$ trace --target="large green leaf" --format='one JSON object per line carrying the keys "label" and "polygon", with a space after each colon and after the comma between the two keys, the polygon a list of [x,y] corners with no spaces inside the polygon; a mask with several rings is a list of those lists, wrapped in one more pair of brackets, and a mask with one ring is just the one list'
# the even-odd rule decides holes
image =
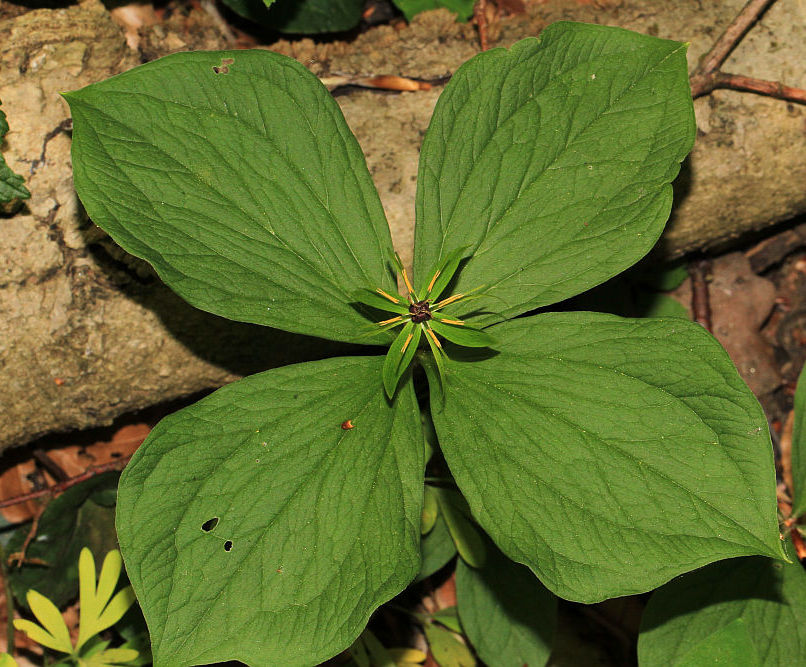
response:
{"label": "large green leaf", "polygon": [[[78,559],[83,547],[89,547],[95,559],[100,562],[110,550],[117,548],[114,521],[114,509],[99,502],[107,490],[116,488],[119,474],[115,472],[108,472],[72,487],[48,503],[36,529],[36,536],[26,550],[26,557],[34,561],[19,568],[9,568],[8,577],[11,588],[18,602],[27,608],[26,593],[33,588],[61,607],[77,596],[79,589]],[[31,531],[30,523],[25,523],[12,533],[5,549],[7,555],[20,551]]]}
{"label": "large green leaf", "polygon": [[[652,595],[643,616],[638,651],[640,667],[668,667],[674,665],[699,665],[712,664],[701,659],[704,653],[729,655],[747,641],[736,622],[740,620],[755,649],[756,664],[772,667],[799,664],[806,654],[806,574],[799,563],[787,564],[756,557],[736,559],[714,564],[670,582]],[[739,665],[744,663],[730,660],[718,664]]]}
{"label": "large green leaf", "polygon": [[286,33],[301,33],[306,34],[336,32],[352,29],[360,22],[364,6],[364,0],[223,0],[224,3],[240,15],[275,30]]}
{"label": "large green leaf", "polygon": [[67,95],[74,121],[73,155],[75,186],[92,219],[129,252],[150,262],[169,286],[193,305],[225,317],[338,340],[365,342],[366,319],[349,303],[358,287],[394,287],[386,262],[391,243],[387,222],[360,149],[330,94],[311,73],[292,59],[265,51],[178,53]]}
{"label": "large green leaf", "polygon": [[[424,462],[419,413],[410,378],[400,388],[391,406],[383,394],[380,357],[339,358],[284,367],[246,378],[163,420],[139,449],[120,481],[117,527],[126,566],[150,629],[155,664],[175,667],[235,659],[253,665],[315,665],[348,647],[362,631],[372,610],[401,591],[420,569],[419,536]],[[340,425],[349,417],[355,427],[345,430]]]}
{"label": "large green leaf", "polygon": [[448,9],[450,11],[457,14],[458,21],[467,21],[473,14],[473,8],[476,0],[392,0],[404,15],[408,21],[412,21],[413,17],[422,12],[442,8]]}
{"label": "large green leaf", "polygon": [[271,26],[283,32],[290,33],[322,33],[348,30],[354,28],[360,21],[364,6],[364,0],[276,0],[270,9],[268,16]]}
{"label": "large green leaf", "polygon": [[[617,28],[560,22],[549,26],[538,39],[523,40],[508,50],[496,49],[477,55],[456,72],[440,98],[422,146],[418,182],[414,269],[418,286],[439,258],[459,246],[470,245],[473,253],[459,274],[455,290],[462,292],[485,284],[485,292],[465,310],[492,312],[506,318],[570,297],[603,281],[633,264],[654,245],[669,215],[672,196],[671,184],[693,143],[695,131],[684,44],[640,35]],[[495,316],[489,314],[480,321],[487,323]]]}
{"label": "large green leaf", "polygon": [[552,591],[564,598],[587,602],[649,590],[680,574],[724,557],[758,554],[782,557],[777,521],[773,457],[765,416],[719,344],[699,326],[681,319],[631,320],[609,315],[582,312],[545,314],[511,321],[490,328],[500,343],[500,354],[453,348],[443,410],[438,399],[433,402],[434,421],[445,458],[476,519],[510,558],[528,565]]}
{"label": "large green leaf", "polygon": [[794,420],[791,449],[791,462],[793,489],[792,516],[798,517],[806,511],[806,366],[799,376],[794,399]]}
{"label": "large green leaf", "polygon": [[457,565],[456,582],[457,603],[463,628],[480,658],[486,663],[498,667],[540,667],[546,663],[551,652],[556,623],[557,599],[538,581],[530,570],[508,559],[492,546],[488,546],[486,563],[480,570],[469,567],[460,560]]}
{"label": "large green leaf", "polygon": [[[30,193],[24,184],[24,178],[12,171],[5,161],[1,154],[0,156],[0,203],[10,201],[15,198],[22,199],[30,198]],[[9,129],[5,114],[1,109],[0,112],[0,144],[2,144],[3,140]]]}
{"label": "large green leaf", "polygon": [[438,515],[432,530],[421,538],[421,550],[422,560],[420,570],[415,581],[423,580],[438,571],[448,563],[457,553],[456,547],[443,516]]}

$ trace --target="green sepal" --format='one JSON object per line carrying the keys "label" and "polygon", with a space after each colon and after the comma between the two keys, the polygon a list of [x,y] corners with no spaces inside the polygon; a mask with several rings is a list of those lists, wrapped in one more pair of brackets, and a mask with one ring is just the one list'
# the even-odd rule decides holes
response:
{"label": "green sepal", "polygon": [[436,383],[430,365],[424,365],[430,386],[432,392],[438,392],[438,401],[441,405],[444,401],[444,396],[447,384],[447,372],[445,360],[446,356],[444,351],[439,347],[430,336],[426,334],[425,337],[431,349],[433,358],[438,372],[439,383]]}
{"label": "green sepal", "polygon": [[398,305],[373,290],[363,288],[353,292],[351,296],[355,301],[379,310],[403,314],[408,314],[408,303],[405,298],[394,292],[390,293],[390,296],[401,299]]}
{"label": "green sepal", "polygon": [[444,338],[458,345],[469,347],[489,347],[495,344],[496,340],[486,332],[466,325],[453,325],[444,323],[435,318],[441,316],[437,313],[430,322],[431,328],[438,334]]}
{"label": "green sepal", "polygon": [[456,548],[443,517],[438,515],[433,530],[421,538],[421,568],[414,582],[421,581],[443,568],[457,553]]}
{"label": "green sepal", "polygon": [[392,249],[387,248],[386,252],[388,260],[394,269],[397,273],[402,274],[404,268],[402,262],[398,253]]}
{"label": "green sepal", "polygon": [[460,556],[469,566],[476,568],[482,567],[486,560],[486,548],[479,529],[470,519],[470,511],[464,498],[459,492],[449,489],[435,488],[440,512],[443,517]]}
{"label": "green sepal", "polygon": [[434,301],[441,295],[453,277],[460,263],[468,253],[470,246],[465,245],[458,248],[449,253],[442,259],[431,273],[429,277],[429,281],[438,272],[440,272],[430,291],[427,288],[427,282],[418,292],[418,298]]}
{"label": "green sepal", "polygon": [[424,499],[421,523],[421,535],[426,535],[432,530],[436,521],[438,514],[438,505],[437,496],[433,487],[429,486],[424,486]]}
{"label": "green sepal", "polygon": [[462,633],[462,629],[458,614],[457,606],[453,606],[438,610],[431,618],[436,622],[441,624],[453,632]]}
{"label": "green sepal", "polygon": [[453,667],[472,667],[477,664],[468,647],[458,639],[454,633],[439,625],[428,623],[423,627],[430,650],[438,664]]}
{"label": "green sepal", "polygon": [[[385,391],[390,399],[392,398],[400,378],[410,363],[416,351],[422,332],[422,328],[412,322],[408,322],[401,331],[390,347],[386,356],[382,373]],[[405,349],[403,348],[410,334],[412,337]]]}

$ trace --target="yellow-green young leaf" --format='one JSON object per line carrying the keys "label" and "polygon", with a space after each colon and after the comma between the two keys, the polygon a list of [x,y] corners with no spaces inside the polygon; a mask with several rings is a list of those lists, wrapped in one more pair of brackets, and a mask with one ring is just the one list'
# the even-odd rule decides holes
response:
{"label": "yellow-green young leaf", "polygon": [[58,640],[52,635],[39,625],[30,621],[23,619],[14,619],[13,624],[16,629],[27,634],[29,638],[43,646],[59,651],[67,653],[72,653],[73,649],[72,645],[63,641]]}
{"label": "yellow-green young leaf", "polygon": [[649,591],[675,576],[720,559],[755,554],[783,558],[778,529],[773,455],[765,415],[722,348],[702,327],[681,319],[634,320],[593,313],[547,313],[495,325],[490,331],[500,342],[498,355],[466,352],[451,360],[452,370],[443,408],[435,407],[432,414],[444,456],[477,521],[510,559],[527,564],[550,590],[564,598],[590,603],[611,597]]}
{"label": "yellow-green young leaf", "polygon": [[107,649],[97,654],[93,655],[89,662],[93,665],[115,665],[128,663],[137,659],[139,654],[137,650],[122,648]]}
{"label": "yellow-green young leaf", "polygon": [[19,667],[16,661],[10,654],[6,653],[0,653],[0,667]]}
{"label": "yellow-green young leaf", "polygon": [[449,532],[459,554],[463,560],[473,567],[481,567],[484,563],[486,556],[486,547],[478,529],[469,518],[470,514],[465,501],[459,493],[449,489],[435,488],[441,516],[443,516]]}
{"label": "yellow-green young leaf", "polygon": [[392,238],[362,152],[331,95],[307,68],[289,58],[263,50],[177,53],[66,95],[74,122],[72,151],[75,187],[91,218],[127,251],[148,261],[175,292],[197,307],[226,317],[335,340],[360,342],[367,320],[350,305],[352,291],[361,286],[395,289],[385,261]]}
{"label": "yellow-green young leaf", "polygon": [[[65,653],[71,653],[73,649],[67,626],[59,610],[51,601],[34,590],[29,590],[26,597],[29,607],[46,632],[54,639],[58,646],[49,646]],[[40,643],[39,639],[34,639]]]}
{"label": "yellow-green young leaf", "polygon": [[417,664],[425,662],[427,658],[427,654],[417,649],[405,648],[391,648],[387,650],[394,660],[398,667],[405,664]]}
{"label": "yellow-green young leaf", "polygon": [[432,654],[441,667],[475,667],[476,662],[467,646],[459,640],[455,634],[438,625],[426,624],[424,630]]}
{"label": "yellow-green young leaf", "polygon": [[793,493],[792,515],[797,517],[806,512],[806,367],[801,372],[798,381],[794,401],[794,421],[791,450]]}
{"label": "yellow-green young leaf", "polygon": [[[288,366],[245,378],[162,420],[140,447],[120,479],[117,510],[117,529],[126,568],[150,630],[155,664],[172,666],[206,664],[233,659],[249,664],[291,667],[318,664],[352,645],[374,610],[401,591],[418,571],[424,464],[420,414],[410,378],[401,384],[392,403],[385,397],[381,379],[382,357],[335,358]],[[349,418],[355,426],[347,431],[340,425]]]}
{"label": "yellow-green young leaf", "polygon": [[135,601],[135,595],[131,585],[118,592],[107,605],[95,624],[95,635],[118,622]]}
{"label": "yellow-green young leaf", "polygon": [[432,487],[426,485],[424,488],[424,499],[421,526],[421,534],[426,535],[432,530],[436,521],[438,513],[438,504],[436,494]]}
{"label": "yellow-green young leaf", "polygon": [[557,617],[557,599],[539,581],[529,569],[510,560],[489,544],[484,568],[478,569],[470,568],[462,562],[457,563],[456,578],[457,602],[463,629],[479,657],[488,664],[498,667],[541,667],[546,664],[552,649]]}
{"label": "yellow-green young leaf", "polygon": [[122,569],[122,558],[118,550],[112,550],[106,556],[103,562],[99,577],[95,596],[99,610],[103,610],[112,597]]}
{"label": "yellow-green young leaf", "polygon": [[80,611],[79,635],[77,641],[76,650],[80,649],[90,638],[96,634],[95,628],[96,620],[104,607],[96,597],[96,570],[94,558],[90,550],[86,547],[81,550],[79,558],[79,577]]}
{"label": "yellow-green young leaf", "polygon": [[480,310],[476,324],[507,318],[573,296],[621,272],[647,253],[659,236],[671,210],[672,182],[695,139],[695,126],[684,45],[611,27],[560,22],[547,27],[538,38],[479,54],[458,69],[440,97],[422,145],[417,186],[414,272],[419,278],[452,249],[470,244],[470,257],[456,278],[455,292],[485,285],[485,291],[467,310]]}
{"label": "yellow-green young leaf", "polygon": [[[654,592],[642,617],[638,648],[640,667],[672,667],[716,664],[733,666],[758,665],[769,667],[800,664],[806,652],[806,573],[798,562],[787,564],[757,557],[721,561],[678,578]],[[748,661],[753,655],[758,659],[755,663]]]}

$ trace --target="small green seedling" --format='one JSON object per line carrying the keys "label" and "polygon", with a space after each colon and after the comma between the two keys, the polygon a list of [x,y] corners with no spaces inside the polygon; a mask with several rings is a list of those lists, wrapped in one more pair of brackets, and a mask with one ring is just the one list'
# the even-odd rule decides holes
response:
{"label": "small green seedling", "polygon": [[97,635],[119,621],[135,600],[132,588],[128,586],[115,593],[115,589],[122,570],[122,559],[119,551],[115,550],[108,553],[105,559],[96,585],[96,572],[94,559],[89,549],[83,548],[79,560],[80,602],[79,634],[74,646],[70,637],[69,630],[60,612],[54,603],[34,590],[29,590],[27,596],[28,605],[40,624],[24,619],[14,619],[14,628],[24,632],[34,641],[49,649],[66,655],[56,664],[83,667],[102,667],[116,665],[132,664],[138,657],[138,651],[127,647],[109,648],[109,641],[103,640]]}
{"label": "small green seedling", "polygon": [[[121,476],[116,523],[123,557],[149,627],[156,666],[198,665],[233,659],[252,665],[316,665],[354,644],[375,609],[402,591],[421,571],[420,541],[426,459],[419,396],[430,392],[430,418],[453,481],[429,501],[425,542],[449,534],[463,549],[463,588],[463,599],[488,604],[486,562],[507,562],[513,590],[531,573],[559,597],[589,603],[652,589],[685,572],[722,559],[755,554],[781,559],[771,443],[764,414],[718,343],[702,328],[681,318],[629,319],[589,312],[545,312],[545,307],[590,289],[632,266],[654,246],[670,213],[673,181],[695,138],[695,127],[684,44],[602,26],[558,22],[533,39],[477,55],[455,72],[438,102],[421,147],[412,273],[394,252],[385,215],[360,149],[333,98],[310,72],[290,59],[263,50],[176,54],[67,95],[74,121],[73,159],[76,188],[91,218],[131,253],[148,261],[171,288],[196,307],[233,319],[348,343],[390,346],[388,350],[286,366],[247,377],[161,421]],[[530,627],[522,643],[537,660],[541,628]],[[489,535],[497,550],[485,555],[476,523]],[[459,611],[476,633],[480,624],[460,602]],[[494,641],[473,639],[492,655],[501,650]]]}

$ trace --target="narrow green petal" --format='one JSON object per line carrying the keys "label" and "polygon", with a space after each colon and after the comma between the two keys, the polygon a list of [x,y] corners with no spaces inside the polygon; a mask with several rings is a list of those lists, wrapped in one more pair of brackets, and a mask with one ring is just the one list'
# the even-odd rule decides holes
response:
{"label": "narrow green petal", "polygon": [[399,273],[403,273],[403,265],[399,255],[396,251],[387,248],[387,257],[389,261],[395,270]]}
{"label": "narrow green petal", "polygon": [[495,344],[496,340],[486,332],[464,325],[457,325],[449,324],[433,319],[430,324],[434,331],[446,339],[456,344],[467,347],[488,347]]}
{"label": "narrow green petal", "polygon": [[12,656],[7,653],[2,653],[0,656],[0,667],[18,667],[18,663],[16,661]]}
{"label": "narrow green petal", "polygon": [[440,272],[429,291],[426,284],[421,291],[421,298],[427,298],[433,301],[438,298],[450,282],[457,270],[459,265],[466,255],[471,246],[462,246],[447,254],[437,265],[437,267],[431,275],[431,279],[438,272]]}
{"label": "narrow green petal", "polygon": [[[385,390],[388,396],[392,398],[400,378],[411,360],[416,349],[416,345],[419,341],[421,328],[412,322],[408,322],[397,337],[390,347],[385,359],[382,374]],[[404,358],[408,359],[407,364],[403,365]]]}
{"label": "narrow green petal", "polygon": [[45,629],[59,645],[56,649],[69,653],[73,650],[69,635],[69,631],[61,613],[53,602],[33,589],[30,589],[26,596],[30,609]]}
{"label": "narrow green petal", "polygon": [[379,292],[367,289],[360,289],[352,292],[351,297],[356,301],[376,309],[402,314],[408,313],[408,302],[405,298],[394,292],[386,292],[391,297],[398,300],[398,303],[394,303]]}

